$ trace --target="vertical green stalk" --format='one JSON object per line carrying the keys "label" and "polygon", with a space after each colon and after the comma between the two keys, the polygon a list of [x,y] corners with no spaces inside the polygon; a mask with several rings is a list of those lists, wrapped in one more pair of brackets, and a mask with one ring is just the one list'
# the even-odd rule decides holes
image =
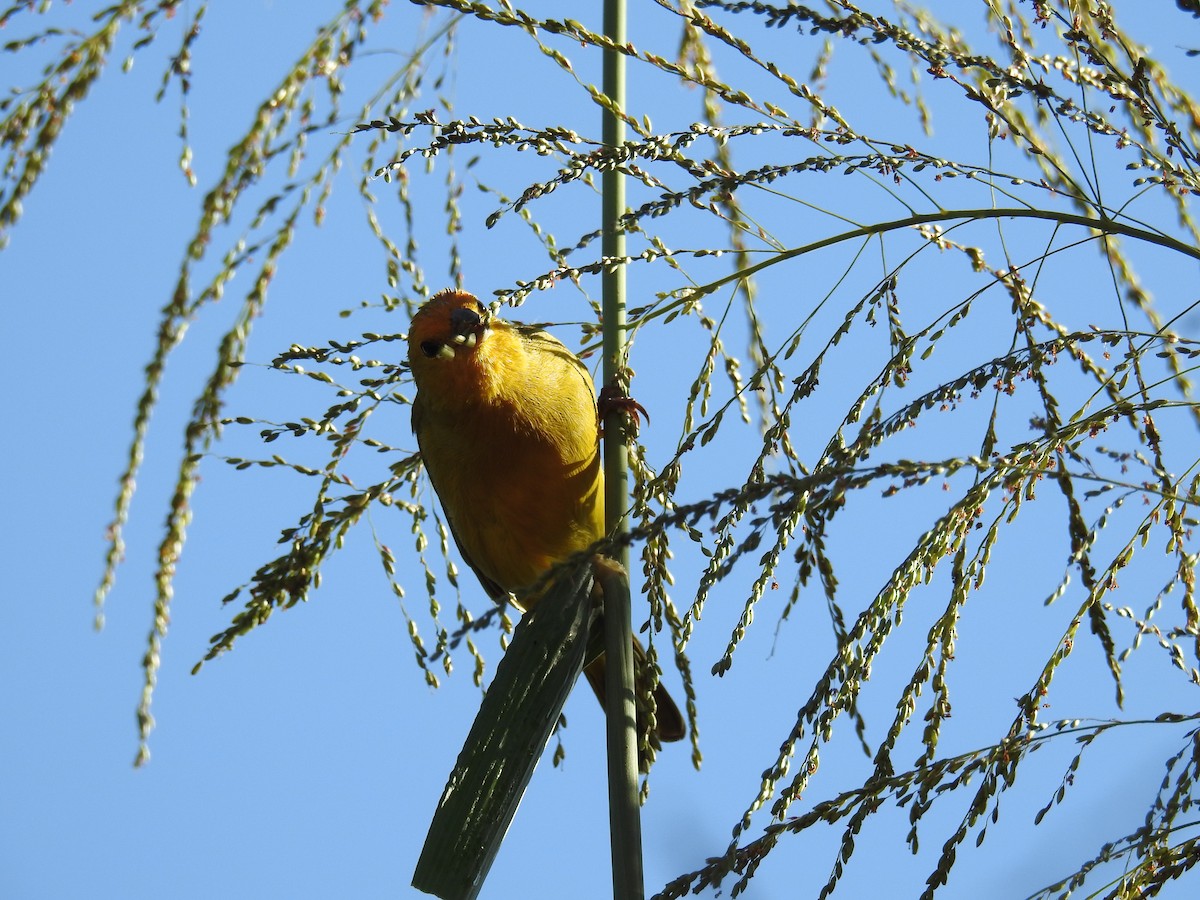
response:
{"label": "vertical green stalk", "polygon": [[[614,900],[640,900],[644,895],[640,817],[637,783],[638,772],[631,615],[628,589],[616,596],[607,591],[605,598],[606,704],[610,825]],[[628,508],[629,478],[625,430],[627,413],[611,408],[606,416],[604,450],[606,527],[610,535],[624,528]],[[620,385],[626,324],[624,266],[609,265],[602,273],[603,329],[603,384]],[[617,224],[626,207],[623,175],[611,164],[602,175],[602,255],[611,260],[625,256],[625,238]],[[613,106],[603,109],[603,141],[607,147],[619,147],[625,139],[624,121],[616,113],[625,109],[625,58],[619,51],[605,50],[603,64],[603,89]],[[604,0],[604,34],[618,47],[626,42],[625,0]],[[622,547],[618,560],[628,572],[629,549]]]}

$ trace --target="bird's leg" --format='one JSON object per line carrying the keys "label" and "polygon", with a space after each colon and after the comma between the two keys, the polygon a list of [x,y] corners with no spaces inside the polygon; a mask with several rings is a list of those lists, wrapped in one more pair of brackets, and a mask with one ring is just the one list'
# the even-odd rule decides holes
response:
{"label": "bird's leg", "polygon": [[640,428],[639,414],[645,417],[648,424],[650,420],[649,413],[640,403],[629,396],[622,387],[614,382],[602,388],[597,399],[597,408],[600,425],[602,426],[608,414],[615,410],[623,411],[629,416],[636,428]]}

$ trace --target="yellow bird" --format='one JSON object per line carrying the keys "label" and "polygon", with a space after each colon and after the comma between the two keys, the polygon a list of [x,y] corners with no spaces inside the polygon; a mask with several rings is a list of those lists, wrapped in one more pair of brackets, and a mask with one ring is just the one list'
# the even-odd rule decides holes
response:
{"label": "yellow bird", "polygon": [[[513,593],[528,607],[537,602],[537,595],[522,595],[552,566],[604,537],[604,497],[597,404],[592,380],[584,364],[558,340],[540,329],[494,318],[481,302],[466,292],[447,290],[438,293],[415,314],[408,335],[408,357],[417,390],[412,409],[412,423],[426,468],[461,554],[492,598],[501,604]],[[681,740],[687,731],[678,708],[661,683],[655,690],[657,737],[663,741]],[[602,657],[584,669],[589,682],[603,702],[604,661]],[[644,649],[634,640],[635,663],[644,658]]]}

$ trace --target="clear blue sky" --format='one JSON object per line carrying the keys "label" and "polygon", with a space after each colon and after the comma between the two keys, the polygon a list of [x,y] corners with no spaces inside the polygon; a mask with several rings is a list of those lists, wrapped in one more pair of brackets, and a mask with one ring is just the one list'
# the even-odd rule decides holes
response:
{"label": "clear blue sky", "polygon": [[[404,619],[373,553],[369,526],[402,555],[407,607],[428,639],[432,633],[404,519],[375,513],[352,534],[306,606],[280,614],[194,678],[189,671],[234,612],[218,601],[276,552],[278,532],[311,507],[312,483],[277,470],[234,471],[214,457],[205,461],[158,676],[150,764],[133,770],[142,657],[151,621],[153,563],[190,403],[211,365],[214,343],[250,284],[244,275],[197,318],[169,365],[126,535],[128,554],[97,635],[90,606],[144,368],[202,198],[260,101],[321,20],[320,5],[256,1],[209,9],[195,55],[190,123],[199,188],[190,189],[177,169],[177,88],[153,104],[165,56],[175,48],[186,9],[126,75],[118,70],[134,32],[123,32],[109,70],[74,114],[0,261],[0,330],[7,344],[5,486],[0,672],[0,895],[14,898],[405,897],[425,830],[479,700],[465,652],[439,690],[428,689],[413,661]],[[668,747],[654,773],[643,822],[649,891],[720,854],[833,649],[825,603],[815,587],[777,630],[790,582],[766,598],[728,676],[709,677],[744,604],[753,566],[713,594],[689,650],[698,682],[704,767],[696,773],[684,747]],[[1074,749],[1067,741],[1028,766],[981,851],[964,850],[946,896],[1021,897],[1088,859],[1102,840],[1137,826],[1179,733],[1147,729],[1109,737],[1086,757],[1075,794],[1035,830],[1031,818],[1057,788]],[[1043,608],[1065,559],[1061,505],[1047,488],[1045,503],[1025,513],[1021,536],[999,550],[987,584],[961,623],[955,711],[942,745],[946,754],[984,745],[1000,735],[1079,599]],[[539,767],[483,893],[484,898],[604,897],[610,886],[602,718],[589,693],[569,701],[565,764]],[[337,316],[388,291],[379,247],[365,227],[353,164],[340,176],[324,227],[301,226],[249,345],[248,360],[263,365],[287,346],[405,330],[404,317],[373,309]],[[600,131],[587,96],[516,31],[464,23],[447,94],[458,114]],[[877,504],[874,495],[832,534],[846,613],[855,615],[938,511],[936,497]],[[844,897],[917,896],[966,797],[929,816],[919,857],[905,850],[906,811],[887,810],[866,826],[841,889]],[[654,417],[643,438],[656,465],[673,452],[703,333],[684,323],[638,339],[635,392]],[[482,223],[499,201],[470,187],[463,198],[465,287],[483,296],[550,267],[529,230],[512,214],[491,232]],[[830,363],[820,392],[793,433],[803,459],[816,459],[847,401],[878,369],[887,343],[881,326]],[[900,685],[916,663],[926,628],[945,603],[945,574],[907,608],[905,624],[876,669],[865,700],[872,741],[884,735]],[[812,897],[828,876],[842,832],[821,827],[784,840],[749,887],[750,898]],[[332,395],[256,366],[244,370],[226,413],[282,421],[323,411]],[[429,22],[418,8],[393,3],[366,54],[347,72],[346,130],[373,81],[394,68]],[[793,323],[847,268],[847,250],[770,272],[761,292],[764,313]],[[1116,3],[1183,84],[1195,84],[1200,65],[1176,45],[1200,46],[1200,25],[1165,4]],[[1048,718],[1116,716],[1112,690],[1093,640],[1062,673]],[[842,59],[829,94],[865,130],[919,140],[910,120],[891,120],[876,84]],[[1194,709],[1194,695],[1155,649],[1133,658],[1127,712]],[[719,440],[681,488],[681,503],[740,482],[758,441],[749,427]],[[434,289],[448,284],[440,167],[431,179],[415,177],[421,262]],[[868,764],[844,720],[796,814],[859,783]],[[698,93],[634,73],[631,104],[661,127],[682,127],[700,115]],[[938,280],[903,286],[907,316],[922,324],[978,285],[961,262],[926,269]],[[868,219],[881,195],[836,174],[781,186],[821,206]],[[1113,317],[1105,287],[1064,265],[1046,278],[1072,323]],[[597,226],[598,198],[577,186],[536,206],[565,241]],[[792,247],[845,227],[793,203],[765,208],[766,226]],[[252,429],[233,429],[215,455],[283,456],[320,465],[321,447],[282,440],[264,449]],[[1195,300],[1196,269],[1156,256],[1143,256],[1168,311]],[[510,153],[489,164],[486,152],[477,177],[513,197],[548,168]],[[930,144],[985,164],[986,146],[976,122],[960,132],[953,114],[936,119]],[[669,57],[678,36],[670,20],[631,0],[634,41]],[[579,321],[587,311],[569,285],[530,298],[522,318]],[[978,441],[979,420],[967,415],[930,446],[925,433],[901,438],[896,454],[955,455],[956,426]],[[636,297],[681,284],[667,267],[633,266],[629,282]],[[1132,567],[1120,603],[1148,606],[1162,571]],[[880,268],[856,270],[820,320],[835,324]],[[377,437],[412,450],[407,411],[398,406],[376,420]],[[675,602],[686,607],[697,578],[696,559],[681,538]],[[816,40],[787,31],[768,36],[777,58],[808,57]],[[392,187],[378,181],[380,217],[402,243]],[[678,226],[675,247],[705,247],[713,226]],[[1036,251],[1048,234],[1013,228],[1005,238]],[[482,589],[464,577],[463,599],[477,613],[487,608]],[[5,54],[4,86],[35,77]],[[733,314],[726,343],[741,355],[745,328]],[[595,62],[567,45],[585,82],[596,76]],[[2,37],[16,39],[35,17],[17,16]],[[479,640],[490,663],[501,653],[494,633]],[[971,359],[971,344],[947,349],[951,362]],[[917,758],[916,730],[897,761]],[[938,111],[949,94],[926,83]],[[742,65],[727,59],[718,70],[731,79]],[[77,3],[57,15],[77,18],[88,11]]]}

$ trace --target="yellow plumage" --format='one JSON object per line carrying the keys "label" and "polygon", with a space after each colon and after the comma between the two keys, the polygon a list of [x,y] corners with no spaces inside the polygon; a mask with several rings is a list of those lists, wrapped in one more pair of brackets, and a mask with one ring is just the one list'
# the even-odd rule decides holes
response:
{"label": "yellow plumage", "polygon": [[[600,456],[598,418],[593,382],[582,362],[554,337],[537,329],[497,319],[471,294],[450,290],[435,295],[413,318],[408,336],[409,361],[417,389],[411,417],[423,460],[461,553],[491,596],[499,602],[534,585],[553,564],[590,546],[604,535],[603,473]],[[684,736],[682,717],[661,685],[655,695],[661,740],[675,740]],[[603,685],[603,659],[586,672],[595,689]],[[524,597],[525,606],[537,602],[534,595]]]}

